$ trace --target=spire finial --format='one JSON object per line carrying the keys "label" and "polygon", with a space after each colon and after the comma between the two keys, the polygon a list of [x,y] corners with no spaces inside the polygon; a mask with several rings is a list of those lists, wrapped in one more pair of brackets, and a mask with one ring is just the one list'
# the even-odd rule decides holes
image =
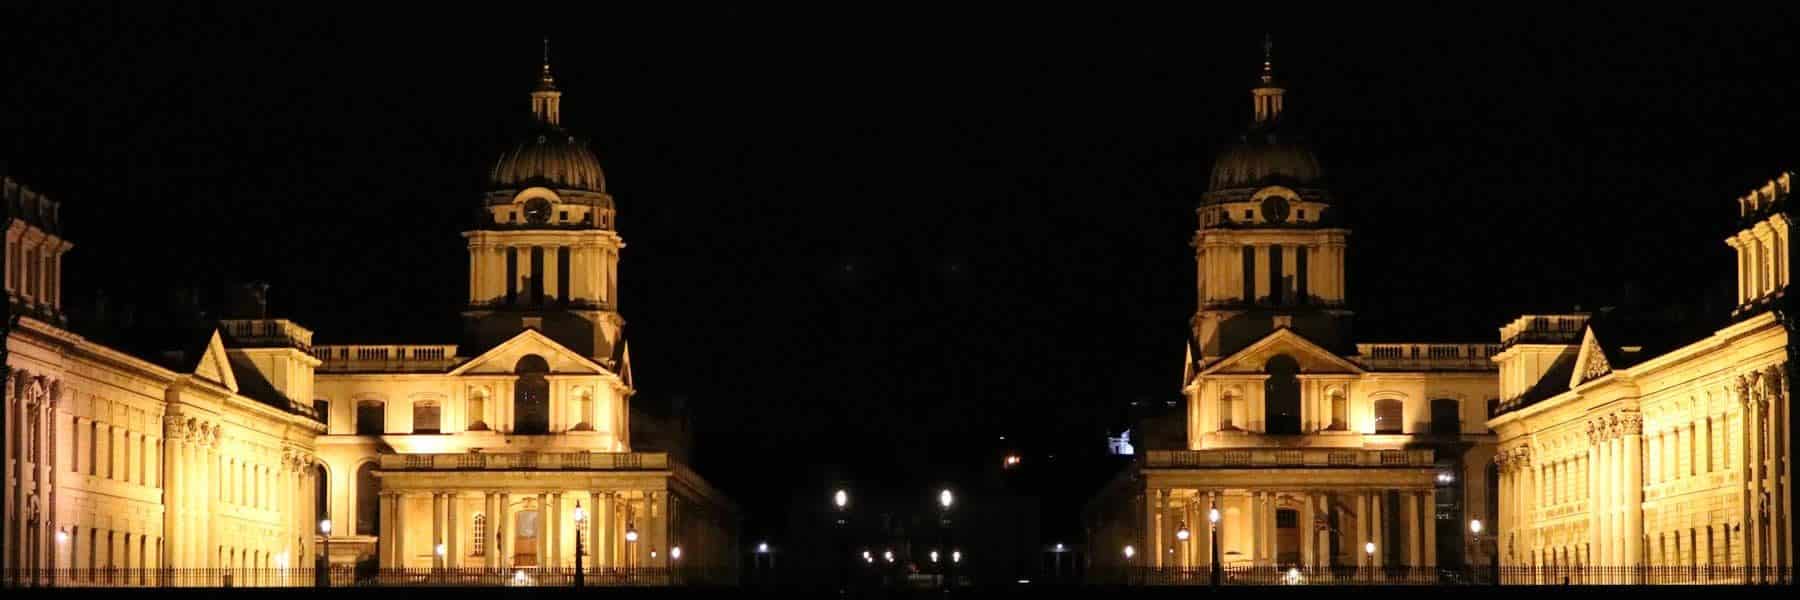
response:
{"label": "spire finial", "polygon": [[539,86],[539,90],[550,90],[555,89],[554,80],[552,74],[548,55],[549,47],[549,41],[547,36],[543,38],[543,54],[542,69]]}
{"label": "spire finial", "polygon": [[539,121],[552,126],[560,126],[560,100],[561,92],[556,88],[549,61],[549,41],[547,35],[543,40],[543,60],[540,80],[532,94],[532,101],[533,111]]}
{"label": "spire finial", "polygon": [[1264,58],[1262,80],[1266,83],[1272,82],[1272,48],[1273,46],[1271,34],[1265,33],[1265,39],[1263,44]]}

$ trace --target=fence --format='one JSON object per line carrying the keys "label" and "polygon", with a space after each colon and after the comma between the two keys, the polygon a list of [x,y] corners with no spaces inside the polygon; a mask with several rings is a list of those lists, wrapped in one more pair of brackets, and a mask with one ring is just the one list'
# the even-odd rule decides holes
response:
{"label": "fence", "polygon": [[[4,571],[3,587],[60,587],[83,588],[126,587],[272,588],[293,587],[575,587],[577,578],[575,569],[430,569],[354,569],[332,568],[327,582],[324,570],[308,568],[274,569],[173,568],[167,569],[40,569]],[[598,587],[623,586],[695,586],[732,585],[738,582],[737,572],[732,569],[685,565],[671,568],[652,567],[583,569],[580,585]]]}
{"label": "fence", "polygon": [[[1367,567],[1278,567],[1241,565],[1220,568],[1219,585],[1275,586],[1279,585],[1380,586],[1494,585],[1496,577],[1505,586],[1618,585],[1787,585],[1792,583],[1793,570],[1787,567],[1659,566],[1613,567],[1492,567],[1462,568],[1395,566]],[[1212,586],[1213,573],[1209,568],[1131,567],[1093,570],[1089,572],[1088,584],[1149,586]]]}

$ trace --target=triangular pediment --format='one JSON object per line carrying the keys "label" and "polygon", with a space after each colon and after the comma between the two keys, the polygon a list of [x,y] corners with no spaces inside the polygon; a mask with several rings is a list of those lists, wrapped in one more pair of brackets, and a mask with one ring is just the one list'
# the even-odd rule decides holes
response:
{"label": "triangular pediment", "polygon": [[452,369],[449,375],[512,374],[516,372],[519,361],[529,355],[539,356],[547,362],[550,374],[613,374],[610,370],[533,329],[528,329]]}
{"label": "triangular pediment", "polygon": [[1267,360],[1279,355],[1288,355],[1298,362],[1301,372],[1310,374],[1327,373],[1359,374],[1365,372],[1361,367],[1285,327],[1277,329],[1267,336],[1231,355],[1224,357],[1201,370],[1199,376],[1226,374],[1245,374],[1264,373]]}
{"label": "triangular pediment", "polygon": [[210,336],[204,350],[192,372],[196,376],[220,385],[234,392],[238,391],[239,387],[224,346],[222,338],[218,331],[214,330]]}
{"label": "triangular pediment", "polygon": [[1576,358],[1575,366],[1569,385],[1571,389],[1583,383],[1603,376],[1611,372],[1612,368],[1599,342],[1593,328],[1590,326],[1586,328],[1581,346]]}

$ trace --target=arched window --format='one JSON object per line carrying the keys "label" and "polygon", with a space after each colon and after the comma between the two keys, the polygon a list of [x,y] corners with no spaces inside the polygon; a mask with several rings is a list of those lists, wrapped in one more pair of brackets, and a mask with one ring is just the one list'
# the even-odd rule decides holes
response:
{"label": "arched window", "polygon": [[355,530],[357,535],[379,535],[379,479],[373,475],[376,463],[368,462],[358,468],[356,474],[356,523]]}
{"label": "arched window", "polygon": [[438,402],[434,400],[415,400],[412,405],[413,415],[413,434],[435,434],[440,433],[440,426],[441,408]]}
{"label": "arched window", "polygon": [[467,431],[484,431],[490,429],[485,422],[485,410],[487,393],[485,389],[475,389],[468,395],[466,410],[466,418],[468,422]]}
{"label": "arched window", "polygon": [[1460,412],[1460,403],[1454,399],[1437,399],[1431,401],[1430,407],[1431,413],[1431,430],[1433,434],[1446,435],[1456,435],[1461,433]]}
{"label": "arched window", "polygon": [[312,468],[315,484],[314,496],[315,507],[314,524],[324,520],[329,516],[329,483],[326,471],[323,465],[314,464]]}
{"label": "arched window", "polygon": [[385,404],[378,400],[362,400],[357,403],[355,429],[357,435],[381,435],[385,433]]}
{"label": "arched window", "polygon": [[472,556],[485,556],[486,552],[487,526],[487,518],[485,514],[475,514],[471,530],[472,540]]}
{"label": "arched window", "polygon": [[1300,434],[1300,388],[1297,376],[1299,369],[1298,361],[1286,354],[1275,356],[1267,361],[1265,368],[1268,378],[1265,382],[1265,432],[1271,434]]}
{"label": "arched window", "polygon": [[1348,402],[1342,389],[1333,389],[1328,395],[1331,414],[1330,430],[1337,431],[1344,431],[1348,429]]}
{"label": "arched window", "polygon": [[548,433],[548,402],[549,388],[545,375],[549,370],[547,361],[539,355],[526,355],[516,363],[515,372],[518,376],[515,385],[515,420],[513,431],[519,434],[541,434]]}
{"label": "arched window", "polygon": [[1374,405],[1375,413],[1375,434],[1400,434],[1404,432],[1404,404],[1400,399],[1388,398],[1375,401]]}

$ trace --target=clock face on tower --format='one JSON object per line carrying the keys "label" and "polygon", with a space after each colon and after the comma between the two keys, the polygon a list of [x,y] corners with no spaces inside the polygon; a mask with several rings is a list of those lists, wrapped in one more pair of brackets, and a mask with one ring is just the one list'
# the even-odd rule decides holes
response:
{"label": "clock face on tower", "polygon": [[1290,209],[1288,202],[1283,196],[1271,195],[1263,199],[1261,205],[1261,212],[1265,221],[1273,223],[1283,223],[1287,221]]}
{"label": "clock face on tower", "polygon": [[542,197],[529,199],[525,204],[524,209],[525,216],[528,222],[532,224],[543,224],[548,222],[551,210],[550,202]]}

